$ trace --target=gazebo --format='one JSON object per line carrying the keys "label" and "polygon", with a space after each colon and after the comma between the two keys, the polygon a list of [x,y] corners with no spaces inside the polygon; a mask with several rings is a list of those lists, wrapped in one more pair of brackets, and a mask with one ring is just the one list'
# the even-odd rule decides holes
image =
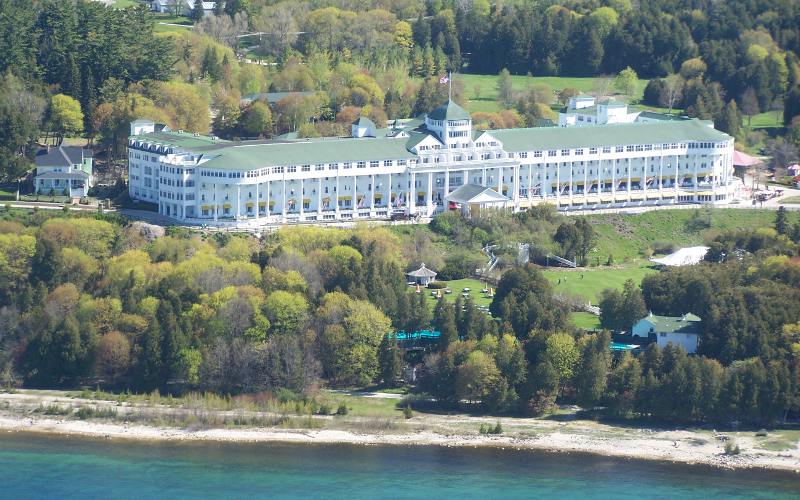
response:
{"label": "gazebo", "polygon": [[430,283],[435,281],[437,273],[427,268],[423,262],[421,267],[417,270],[406,273],[409,278],[409,282],[413,282],[418,285],[426,286]]}
{"label": "gazebo", "polygon": [[488,187],[472,184],[465,184],[456,189],[444,198],[447,202],[459,205],[464,216],[470,218],[479,215],[481,209],[486,208],[505,208],[511,199]]}

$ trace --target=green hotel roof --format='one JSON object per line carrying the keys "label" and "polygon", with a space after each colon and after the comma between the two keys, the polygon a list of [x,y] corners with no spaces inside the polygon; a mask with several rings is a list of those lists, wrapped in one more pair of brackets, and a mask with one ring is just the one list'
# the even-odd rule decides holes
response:
{"label": "green hotel roof", "polygon": [[502,142],[504,150],[512,152],[553,149],[565,149],[585,147],[599,147],[625,145],[674,143],[689,141],[718,141],[731,139],[728,135],[712,128],[698,120],[687,120],[685,121],[665,121],[661,122],[601,125],[590,127],[549,127],[490,130],[490,134]]}
{"label": "green hotel roof", "polygon": [[179,148],[197,148],[212,145],[227,144],[231,141],[220,139],[212,139],[211,136],[201,135],[196,135],[192,133],[184,132],[155,132],[133,137],[143,141],[156,143]]}
{"label": "green hotel roof", "polygon": [[393,159],[408,159],[416,156],[407,149],[407,138],[327,138],[320,140],[264,143],[238,144],[220,148],[199,148],[192,150],[197,153],[204,153],[213,159],[200,165],[204,168],[217,168],[256,169],[269,166],[315,164]]}
{"label": "green hotel roof", "polygon": [[428,114],[428,118],[434,120],[467,120],[471,119],[470,114],[464,109],[453,101],[449,99],[446,103],[438,107]]}
{"label": "green hotel roof", "polygon": [[[134,137],[139,140],[172,146],[209,158],[202,167],[223,169],[252,170],[269,166],[276,166],[365,161],[409,159],[417,156],[408,150],[426,137],[428,133],[418,130],[407,130],[409,137],[386,137],[379,133],[377,138],[339,138],[331,137],[311,139],[233,142],[189,133],[169,132],[157,132]],[[709,127],[707,122],[692,120],[593,126],[589,127],[544,127],[491,130],[485,132],[503,142],[503,149],[510,152],[647,144],[676,143],[688,141],[718,141],[731,139],[728,135]],[[484,132],[474,131],[473,139]]]}

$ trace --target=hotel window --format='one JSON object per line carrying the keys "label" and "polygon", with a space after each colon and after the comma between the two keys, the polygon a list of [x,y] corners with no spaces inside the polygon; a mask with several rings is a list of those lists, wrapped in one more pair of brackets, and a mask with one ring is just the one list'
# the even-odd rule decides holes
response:
{"label": "hotel window", "polygon": [[615,152],[620,153],[620,152],[624,152],[624,147],[622,146],[616,146],[615,151]]}
{"label": "hotel window", "polygon": [[556,151],[554,150],[549,150],[548,153],[548,157],[552,157],[556,156]]}
{"label": "hotel window", "polygon": [[[380,162],[378,161],[371,161],[370,164],[370,168],[376,168],[380,166]],[[363,168],[362,166],[361,168]]]}
{"label": "hotel window", "polygon": [[589,154],[597,154],[598,151],[597,148],[590,148],[589,150]]}
{"label": "hotel window", "polygon": [[602,150],[602,152],[608,154],[606,153],[611,153],[611,148],[609,147],[604,147]]}
{"label": "hotel window", "polygon": [[625,147],[626,152],[633,152],[634,150],[634,146],[630,145]]}
{"label": "hotel window", "polygon": [[398,166],[405,166],[406,164],[406,160],[398,160]]}
{"label": "hotel window", "polygon": [[383,162],[383,166],[385,167],[389,167],[393,166],[393,161],[391,160],[384,160]]}
{"label": "hotel window", "polygon": [[541,156],[542,158],[542,151],[540,150],[536,150],[538,151],[534,151],[534,157],[540,158]]}
{"label": "hotel window", "polygon": [[327,165],[330,170],[338,170],[338,163],[331,163]]}
{"label": "hotel window", "polygon": [[343,169],[348,169],[352,168],[352,163],[348,162],[344,162],[346,163],[343,163]]}
{"label": "hotel window", "polygon": [[526,152],[521,152],[520,154],[519,152],[519,157],[522,158],[528,158],[528,153]]}
{"label": "hotel window", "polygon": [[277,166],[275,167],[274,168],[274,173],[282,174],[284,171],[284,167],[282,166]]}
{"label": "hotel window", "polygon": [[287,172],[292,173],[296,172],[296,166],[288,166]]}
{"label": "hotel window", "polygon": [[303,172],[308,172],[312,169],[310,169],[310,165],[302,165],[301,170]]}
{"label": "hotel window", "polygon": [[366,162],[364,161],[358,161],[357,164],[357,168],[362,169],[362,168],[366,168]]}
{"label": "hotel window", "polygon": [[575,150],[575,154],[576,156],[580,156],[583,155],[583,149],[580,148]]}
{"label": "hotel window", "polygon": [[568,156],[569,154],[569,150],[567,149],[562,149],[561,152],[561,156]]}
{"label": "hotel window", "polygon": [[324,164],[319,164],[315,165],[315,171],[323,171],[325,168]]}

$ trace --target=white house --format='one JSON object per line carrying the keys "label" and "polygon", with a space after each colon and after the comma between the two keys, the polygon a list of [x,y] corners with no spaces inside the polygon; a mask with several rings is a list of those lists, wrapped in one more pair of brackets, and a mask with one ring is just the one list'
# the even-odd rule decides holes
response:
{"label": "white house", "polygon": [[38,151],[35,159],[36,171],[34,182],[35,191],[40,194],[46,194],[65,195],[74,198],[87,197],[89,188],[93,185],[93,158],[91,149],[74,146],[63,146],[42,148]]}
{"label": "white house", "polygon": [[559,127],[579,127],[601,125],[633,123],[645,123],[669,120],[686,120],[686,117],[675,116],[644,110],[630,109],[626,103],[610,99],[597,100],[594,96],[583,94],[570,98],[565,109],[559,113]]}
{"label": "white house", "polygon": [[651,313],[633,325],[631,335],[649,339],[654,334],[657,344],[662,348],[670,344],[681,347],[689,354],[696,353],[698,345],[698,338],[701,331],[701,319],[696,315],[689,313],[676,317],[655,315]]}

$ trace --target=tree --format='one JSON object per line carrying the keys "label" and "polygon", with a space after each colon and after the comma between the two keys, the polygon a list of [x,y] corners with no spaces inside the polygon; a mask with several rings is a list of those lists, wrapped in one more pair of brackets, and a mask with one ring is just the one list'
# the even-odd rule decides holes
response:
{"label": "tree", "polygon": [[740,115],[735,101],[731,100],[726,105],[720,117],[715,124],[718,129],[734,137],[740,137],[741,133],[741,115]]}
{"label": "tree", "polygon": [[473,351],[468,355],[466,360],[458,366],[455,384],[455,390],[458,400],[465,400],[471,402],[481,402],[496,390],[500,377],[499,371],[494,361],[490,355],[480,351]]}
{"label": "tree", "polygon": [[505,67],[498,75],[498,80],[496,85],[499,99],[502,105],[506,108],[510,108],[513,104],[514,99],[513,92],[513,86],[510,73]]}
{"label": "tree", "polygon": [[679,75],[670,75],[664,79],[664,85],[660,96],[659,97],[659,104],[668,108],[668,113],[672,113],[673,106],[681,100],[685,84],[685,80]]}
{"label": "tree", "polygon": [[748,87],[740,97],[740,103],[742,112],[748,117],[748,126],[750,128],[752,116],[759,113],[760,111],[758,99],[754,90],[752,87]]}
{"label": "tree", "polygon": [[579,404],[589,407],[598,403],[604,394],[606,387],[608,371],[611,365],[610,345],[611,341],[611,335],[607,330],[590,337],[583,347],[575,377],[575,384],[577,392],[577,397]]}
{"label": "tree", "polygon": [[240,132],[244,137],[258,137],[270,135],[272,128],[272,114],[268,104],[261,101],[255,101],[245,109],[240,118],[238,123]]}
{"label": "tree", "polygon": [[205,13],[204,11],[203,4],[204,2],[201,0],[195,0],[194,4],[190,13],[189,18],[196,23],[200,22],[203,18]]}
{"label": "tree", "polygon": [[629,66],[619,72],[614,81],[614,88],[618,91],[629,97],[633,97],[636,92],[638,84],[638,74]]}
{"label": "tree", "polygon": [[9,73],[0,78],[0,130],[4,131],[0,136],[0,180],[10,180],[19,178],[28,170],[31,164],[31,158],[35,151],[35,144],[38,139],[45,108],[45,100],[31,89],[18,78]]}
{"label": "tree", "polygon": [[130,343],[126,337],[119,332],[113,331],[102,336],[99,340],[94,360],[94,369],[97,374],[101,376],[106,377],[113,383],[126,373],[130,365]]}
{"label": "tree", "polygon": [[379,354],[380,376],[386,386],[393,387],[402,380],[403,368],[403,363],[402,352],[399,347],[396,336],[392,334],[384,335],[379,348]]}
{"label": "tree", "polygon": [[684,80],[689,80],[703,76],[707,70],[707,64],[700,58],[692,58],[682,62],[680,69],[680,75]]}
{"label": "tree", "polygon": [[266,315],[270,322],[272,332],[276,334],[294,334],[299,333],[306,319],[308,308],[308,303],[302,295],[285,291],[279,290],[271,293],[267,297],[264,307]]}
{"label": "tree", "polygon": [[51,129],[58,137],[59,146],[65,136],[74,136],[83,132],[84,118],[81,108],[80,103],[72,97],[62,94],[56,94],[51,98],[50,119],[50,125]]}
{"label": "tree", "polygon": [[781,235],[789,235],[789,225],[787,213],[785,206],[781,205],[776,213],[775,221],[774,226],[777,233]]}
{"label": "tree", "polygon": [[580,353],[572,336],[566,333],[556,333],[547,338],[545,342],[546,346],[544,354],[544,358],[552,365],[559,378],[561,387],[572,379],[576,365],[579,359]]}
{"label": "tree", "polygon": [[454,305],[443,299],[438,300],[434,310],[433,325],[436,330],[440,332],[440,350],[446,349],[449,344],[458,340],[458,332],[455,316]]}

